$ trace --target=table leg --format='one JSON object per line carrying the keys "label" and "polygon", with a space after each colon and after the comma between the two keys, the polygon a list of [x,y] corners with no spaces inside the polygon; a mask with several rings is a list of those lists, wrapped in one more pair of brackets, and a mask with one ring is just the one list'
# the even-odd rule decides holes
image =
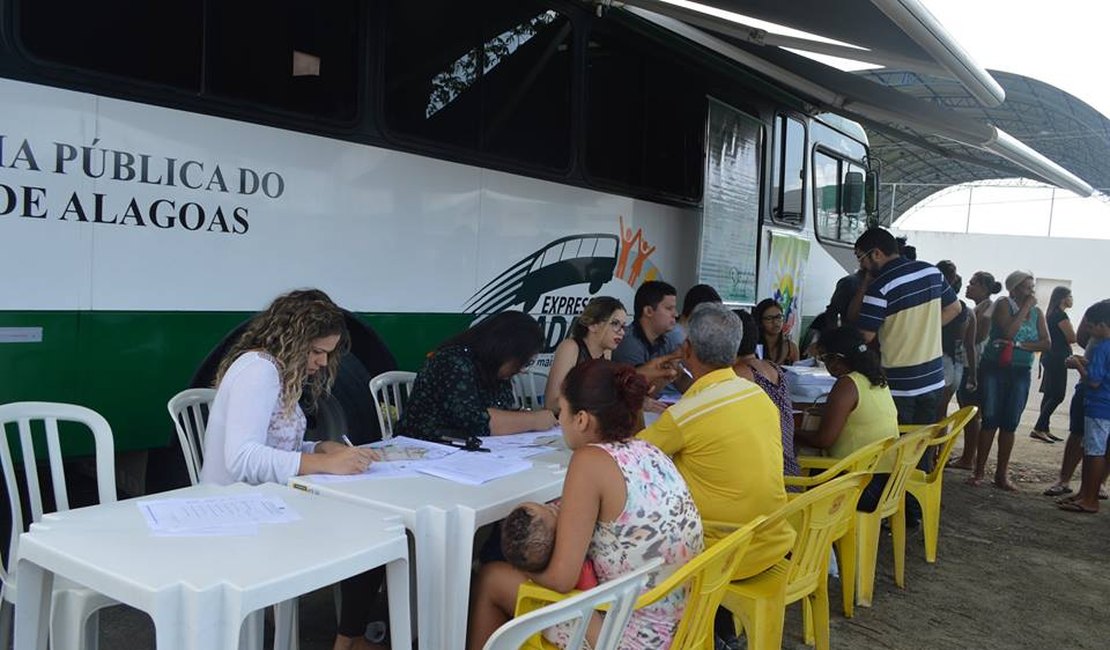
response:
{"label": "table leg", "polygon": [[461,650],[465,647],[472,569],[474,536],[476,532],[476,514],[473,510],[461,507],[452,510],[447,519],[445,554],[445,564],[446,600],[443,612],[445,641],[441,646],[445,650]]}
{"label": "table leg", "polygon": [[17,568],[18,574],[17,581],[18,587],[14,609],[14,649],[19,650],[46,650],[54,577],[53,573],[25,560],[19,560]]}
{"label": "table leg", "polygon": [[446,547],[456,541],[447,535],[448,512],[434,507],[426,507],[417,511],[414,524],[415,560],[417,580],[417,616],[418,638],[421,648],[446,650],[447,644],[444,637],[447,603],[452,600],[445,577],[447,569]]}
{"label": "table leg", "polygon": [[[400,650],[407,650],[412,647],[411,628],[411,619],[409,609],[409,577],[408,560],[402,557],[386,564],[386,580],[389,609],[391,647]],[[407,552],[407,540],[405,544]]]}

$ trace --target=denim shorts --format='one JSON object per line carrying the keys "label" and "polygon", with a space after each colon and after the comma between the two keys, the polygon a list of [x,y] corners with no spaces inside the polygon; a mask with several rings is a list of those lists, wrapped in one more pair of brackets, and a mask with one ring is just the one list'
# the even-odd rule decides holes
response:
{"label": "denim shorts", "polygon": [[1031,381],[1031,371],[1030,367],[1014,366],[1004,368],[988,363],[981,366],[979,393],[982,412],[982,430],[998,429],[1002,431],[1013,432],[1017,430],[1021,415],[1026,405]]}
{"label": "denim shorts", "polygon": [[1085,417],[1084,446],[1084,454],[1087,456],[1106,456],[1108,439],[1110,437],[1110,419]]}

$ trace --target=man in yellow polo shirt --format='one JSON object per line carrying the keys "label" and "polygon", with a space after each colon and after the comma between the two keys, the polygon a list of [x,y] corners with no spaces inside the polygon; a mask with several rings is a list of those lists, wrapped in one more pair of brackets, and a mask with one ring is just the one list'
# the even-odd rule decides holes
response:
{"label": "man in yellow polo shirt", "polygon": [[[694,382],[679,401],[667,409],[654,424],[640,433],[638,437],[654,444],[671,456],[687,484],[703,519],[743,525],[760,515],[769,515],[788,503],[783,480],[782,444],[778,410],[768,396],[755,384],[737,376],[731,369],[743,331],[739,318],[724,305],[708,303],[698,306],[689,319],[686,339],[681,348],[682,361],[693,376]],[[735,578],[743,578],[762,572],[783,558],[790,549],[794,536],[794,530],[784,522],[754,539]],[[723,534],[705,527],[706,546],[719,540]]]}

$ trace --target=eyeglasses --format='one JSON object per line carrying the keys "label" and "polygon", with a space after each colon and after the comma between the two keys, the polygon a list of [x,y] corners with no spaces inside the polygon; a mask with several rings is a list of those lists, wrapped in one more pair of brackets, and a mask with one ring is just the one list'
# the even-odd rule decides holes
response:
{"label": "eyeglasses", "polygon": [[818,355],[818,360],[823,364],[827,365],[831,361],[839,358],[843,358],[843,354],[832,352],[829,352]]}
{"label": "eyeglasses", "polygon": [[871,255],[876,249],[872,248],[864,252],[855,252],[855,256],[858,262],[862,260],[862,259]]}
{"label": "eyeglasses", "polygon": [[780,322],[784,320],[784,315],[780,313],[781,314],[764,316],[760,319],[765,322]]}
{"label": "eyeglasses", "polygon": [[627,325],[625,322],[618,320],[611,320],[608,324],[614,331],[618,332],[622,332],[627,329]]}

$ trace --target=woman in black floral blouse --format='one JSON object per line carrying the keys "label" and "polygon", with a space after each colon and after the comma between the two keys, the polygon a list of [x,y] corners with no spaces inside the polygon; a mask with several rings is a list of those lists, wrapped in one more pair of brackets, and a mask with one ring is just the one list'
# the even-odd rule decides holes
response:
{"label": "woman in black floral blouse", "polygon": [[514,403],[510,381],[543,346],[542,330],[536,321],[523,312],[508,311],[498,313],[443,343],[428,358],[416,378],[410,399],[398,424],[398,434],[423,439],[439,437],[441,431],[450,430],[465,435],[500,435],[553,428],[557,421],[550,410],[528,411],[510,411]]}

